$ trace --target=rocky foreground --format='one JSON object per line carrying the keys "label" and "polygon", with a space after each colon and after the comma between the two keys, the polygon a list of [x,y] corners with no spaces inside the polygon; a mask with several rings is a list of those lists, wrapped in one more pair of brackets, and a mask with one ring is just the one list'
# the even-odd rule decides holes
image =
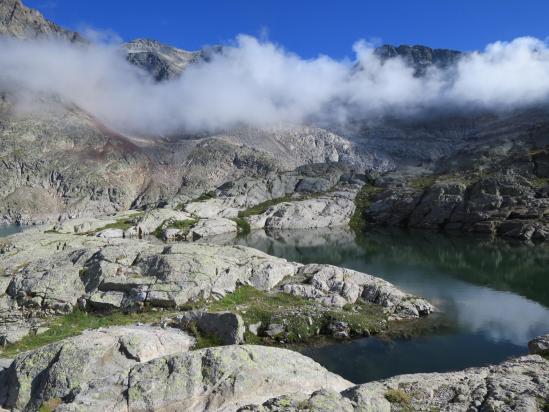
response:
{"label": "rocky foreground", "polygon": [[[404,410],[485,411],[546,411],[549,398],[549,361],[540,355],[532,355],[510,360],[495,366],[468,369],[460,372],[404,375],[382,381],[356,385],[328,371],[307,357],[286,349],[249,345],[233,345],[189,351],[194,339],[178,329],[143,326],[129,326],[95,330],[21,354],[12,361],[3,360],[4,369],[0,369],[0,405],[12,411],[34,410],[79,411],[103,410],[116,411],[286,411],[381,411]],[[538,352],[547,355],[547,346],[542,350]],[[539,337],[547,342],[549,336]]]}

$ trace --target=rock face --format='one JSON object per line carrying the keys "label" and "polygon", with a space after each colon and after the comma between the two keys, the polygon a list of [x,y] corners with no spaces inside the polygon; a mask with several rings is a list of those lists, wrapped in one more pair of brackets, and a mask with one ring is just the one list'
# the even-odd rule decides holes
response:
{"label": "rock face", "polygon": [[121,411],[158,410],[230,411],[248,403],[260,403],[270,398],[298,390],[306,394],[323,388],[334,391],[341,391],[350,387],[351,383],[325,369],[309,358],[289,350],[247,345],[218,347],[188,352],[193,339],[176,329],[131,326],[89,331],[80,336],[70,338],[18,356],[0,378],[6,378],[7,386],[0,405],[13,410],[36,410],[42,405],[55,405],[58,411],[98,410]]}
{"label": "rock face", "polygon": [[70,407],[66,409],[62,406],[57,410],[80,410],[91,407],[96,410],[128,410],[123,392],[127,385],[127,375],[132,366],[161,356],[188,351],[194,343],[194,338],[176,329],[163,329],[144,326],[129,326],[94,330],[85,332],[81,335],[48,345],[30,352],[17,356],[6,372],[7,392],[0,401],[4,408],[19,410],[36,410],[44,403],[55,401],[70,400]]}
{"label": "rock face", "polygon": [[309,395],[295,393],[272,399],[260,405],[252,405],[241,408],[238,412],[251,412],[298,411],[305,410],[318,412],[339,411],[364,411],[425,410],[457,411],[474,410],[515,411],[543,411],[549,398],[549,361],[537,356],[528,356],[504,362],[500,365],[480,368],[473,368],[458,372],[404,375],[356,386],[341,392],[322,390]]}
{"label": "rock face", "polygon": [[128,406],[130,410],[185,410],[208,411],[232,411],[242,405],[293,391],[297,389],[307,393],[323,388],[339,391],[350,387],[351,383],[329,372],[310,359],[291,351],[259,346],[244,345],[205,349],[173,356],[164,357],[132,369],[129,375]]}
{"label": "rock face", "polygon": [[433,229],[461,230],[480,233],[495,234],[505,237],[527,240],[543,240],[549,238],[549,190],[546,194],[544,187],[535,187],[528,179],[515,175],[480,178],[479,180],[470,183],[453,180],[437,182],[425,188],[421,188],[389,186],[374,197],[364,212],[365,219],[370,223]]}
{"label": "rock face", "polygon": [[343,226],[347,225],[355,210],[354,198],[363,183],[361,174],[352,166],[336,163],[301,166],[293,171],[267,175],[265,178],[242,178],[222,185],[213,192],[211,198],[197,202],[191,202],[184,205],[185,211],[203,218],[211,218],[215,217],[234,218],[251,207],[270,201],[282,201],[269,207],[264,212],[245,218],[253,229],[265,228],[269,230],[286,229],[298,229]]}
{"label": "rock face", "polygon": [[434,66],[440,68],[445,68],[454,64],[463,54],[458,51],[446,49],[433,49],[428,47],[417,45],[413,46],[401,45],[397,47],[390,45],[384,45],[376,49],[375,53],[384,60],[396,57],[401,57],[407,63],[413,67],[417,76],[423,75],[429,67]]}

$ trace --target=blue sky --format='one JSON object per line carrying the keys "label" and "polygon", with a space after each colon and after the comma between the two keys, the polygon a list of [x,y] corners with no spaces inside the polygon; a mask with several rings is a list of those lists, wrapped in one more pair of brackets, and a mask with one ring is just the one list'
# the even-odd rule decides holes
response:
{"label": "blue sky", "polygon": [[430,46],[465,50],[482,49],[488,43],[498,40],[509,40],[521,36],[529,35],[544,39],[549,35],[547,20],[549,13],[549,2],[542,0],[410,0],[376,1],[280,0],[272,1],[250,0],[207,0],[197,1],[155,0],[24,0],[25,4],[39,10],[46,16],[62,26],[74,29],[90,26],[97,29],[112,30],[126,40],[139,37],[152,38],[184,49],[195,50],[202,46],[229,42],[239,33],[263,36],[304,57],[312,57],[323,54],[338,58],[352,55],[351,45],[358,39],[377,39],[384,43],[399,44],[422,44]]}

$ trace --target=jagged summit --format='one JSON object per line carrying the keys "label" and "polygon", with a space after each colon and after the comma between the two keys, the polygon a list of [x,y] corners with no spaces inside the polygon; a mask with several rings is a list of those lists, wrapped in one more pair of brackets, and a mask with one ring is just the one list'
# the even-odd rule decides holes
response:
{"label": "jagged summit", "polygon": [[148,39],[136,39],[123,45],[127,53],[126,59],[134,65],[143,69],[151,74],[155,80],[159,81],[172,79],[180,75],[183,70],[189,65],[201,59],[203,55],[201,51],[195,52],[187,51],[160,43],[159,41]]}
{"label": "jagged summit", "polygon": [[31,39],[45,37],[50,37],[63,39],[72,42],[83,41],[83,38],[78,33],[67,30],[48,20],[38,11],[24,6],[20,0],[0,0],[0,35],[7,35],[22,39]]}

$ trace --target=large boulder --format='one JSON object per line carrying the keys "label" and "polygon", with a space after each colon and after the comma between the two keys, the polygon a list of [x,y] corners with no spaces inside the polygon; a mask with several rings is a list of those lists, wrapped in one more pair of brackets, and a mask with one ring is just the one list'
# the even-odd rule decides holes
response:
{"label": "large boulder", "polygon": [[528,347],[529,353],[534,354],[545,355],[549,355],[549,334],[541,336],[539,336],[528,342]]}
{"label": "large boulder", "polygon": [[262,214],[251,216],[249,220],[251,227],[256,229],[263,228],[270,230],[291,229],[302,229],[345,226],[349,224],[350,219],[355,211],[355,206],[354,199],[359,189],[359,185],[342,188],[336,191],[313,197],[302,200],[296,199],[283,202],[270,207]]}
{"label": "large boulder", "polygon": [[221,343],[225,345],[240,344],[244,342],[244,332],[245,328],[243,318],[238,314],[227,312],[220,312],[188,311],[180,314],[174,319],[174,323],[183,329],[188,329],[194,326],[201,332],[214,336],[219,339]]}
{"label": "large boulder", "polygon": [[93,406],[93,410],[125,410],[126,402],[123,392],[126,385],[128,372],[132,366],[161,356],[188,351],[194,343],[194,339],[187,334],[177,329],[164,329],[145,326],[126,326],[87,331],[81,335],[63,340],[17,356],[8,368],[5,380],[7,388],[5,399],[0,399],[0,403],[3,407],[18,410],[36,410],[44,403],[51,402],[80,404],[84,408]]}
{"label": "large boulder", "polygon": [[349,388],[352,384],[344,379],[328,371],[311,359],[292,351],[262,346],[243,345],[212,348],[163,357],[133,368],[129,374],[128,391],[128,409],[136,411],[152,410],[223,411],[233,411],[240,406],[251,403],[261,403],[273,397],[297,391],[308,393],[324,388],[339,391]]}

